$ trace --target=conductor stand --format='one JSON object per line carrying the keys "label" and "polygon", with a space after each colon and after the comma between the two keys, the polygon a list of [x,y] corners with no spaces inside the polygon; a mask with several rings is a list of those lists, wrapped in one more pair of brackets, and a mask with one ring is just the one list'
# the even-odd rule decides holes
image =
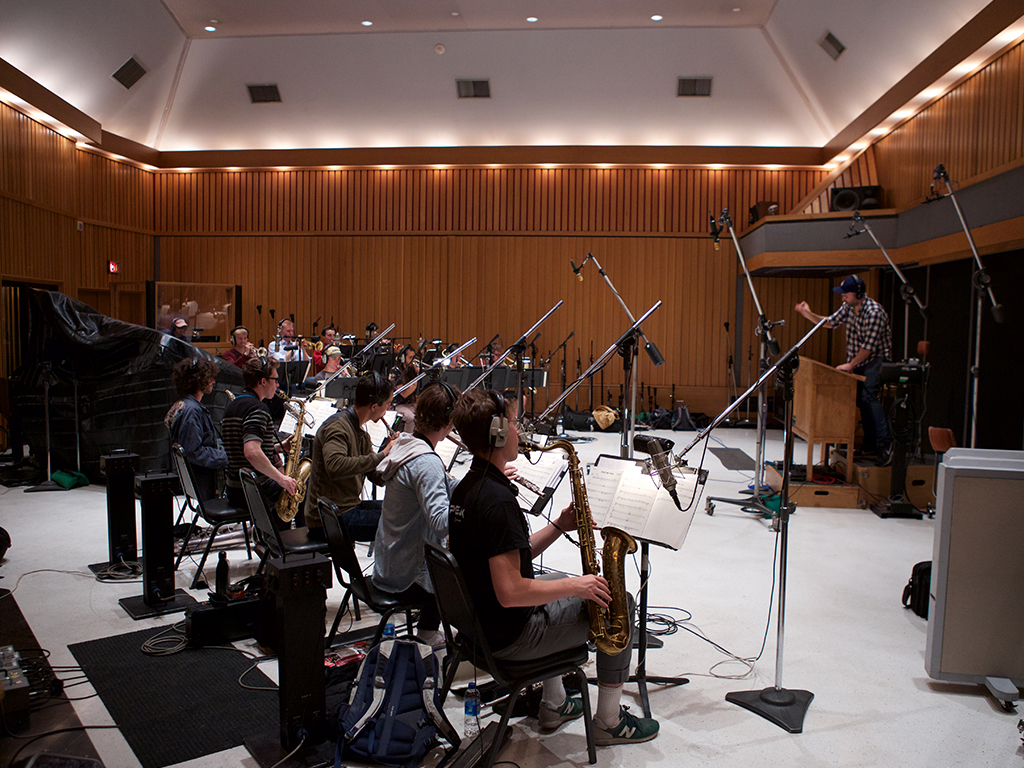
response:
{"label": "conductor stand", "polygon": [[[663,365],[665,361],[657,347],[645,337],[642,330],[608,276],[592,253],[588,253],[587,257],[579,267],[570,262],[574,272],[582,282],[582,269],[592,260],[598,270],[633,324],[629,332],[623,335],[616,344],[616,350],[623,360],[624,380],[629,392],[629,400],[624,402],[623,426],[620,443],[620,457],[632,460],[632,453],[638,388],[637,361],[639,350],[639,339],[643,339],[647,353],[655,366]],[[687,678],[648,676],[646,672],[646,656],[648,647],[659,648],[663,646],[662,640],[650,635],[647,628],[648,606],[648,589],[650,569],[649,552],[649,543],[641,538],[640,593],[637,631],[634,642],[637,649],[637,668],[628,681],[637,683],[645,718],[651,716],[647,683],[666,685],[676,685],[689,683]]]}
{"label": "conductor stand", "polygon": [[793,424],[793,376],[800,361],[794,351],[778,364],[776,376],[776,392],[782,396],[784,404],[785,447],[779,516],[779,589],[775,685],[766,689],[727,693],[726,700],[749,710],[792,733],[802,733],[804,717],[814,694],[805,690],[791,690],[782,687],[783,654],[787,581],[788,531],[789,517],[796,505],[790,505],[789,496],[790,471],[792,464],[794,435]]}
{"label": "conductor stand", "polygon": [[750,274],[728,210],[724,208],[717,222],[711,215],[711,234],[717,247],[721,227],[727,229],[733,241],[739,261],[744,273],[758,316],[755,332],[759,339],[759,380],[761,384],[757,389],[757,409],[755,463],[754,477],[749,498],[735,499],[723,497],[707,497],[706,502],[707,514],[713,514],[715,502],[737,505],[744,511],[764,517],[774,517],[774,513],[767,505],[765,501],[775,493],[765,482],[765,446],[767,423],[766,371],[771,367],[771,357],[780,355],[779,345],[772,332],[775,327],[784,325],[785,321],[769,321],[762,308]]}

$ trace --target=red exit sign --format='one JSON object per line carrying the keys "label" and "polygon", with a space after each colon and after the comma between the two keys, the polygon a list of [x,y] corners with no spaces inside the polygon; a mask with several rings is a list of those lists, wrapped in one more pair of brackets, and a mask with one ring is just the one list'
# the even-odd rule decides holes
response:
{"label": "red exit sign", "polygon": [[119,262],[111,260],[108,263],[108,272],[111,274],[117,274],[120,270],[119,266]]}

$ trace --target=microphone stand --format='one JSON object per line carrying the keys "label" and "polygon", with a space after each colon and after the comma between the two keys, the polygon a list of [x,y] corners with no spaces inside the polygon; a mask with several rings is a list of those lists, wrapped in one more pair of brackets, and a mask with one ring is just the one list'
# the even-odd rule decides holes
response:
{"label": "microphone stand", "polygon": [[311,400],[321,391],[326,392],[327,385],[342,374],[349,365],[368,350],[372,348],[378,343],[397,325],[393,323],[381,333],[367,344],[364,348],[344,362],[339,366],[339,370],[321,382],[305,399],[307,402]]}
{"label": "microphone stand", "polygon": [[[512,345],[504,351],[482,372],[480,376],[467,387],[466,391],[474,388],[483,382],[504,360],[507,355],[514,353],[517,358],[517,391],[516,395],[517,405],[521,403],[522,393],[523,356],[526,346],[526,339],[557,309],[565,302],[559,300],[556,304]],[[522,419],[522,414],[520,414],[520,422]]]}
{"label": "microphone stand", "polygon": [[792,733],[801,733],[806,711],[814,695],[810,691],[784,689],[782,684],[785,614],[787,587],[788,535],[789,518],[796,506],[789,501],[789,484],[794,442],[793,419],[793,376],[799,364],[798,351],[828,321],[826,317],[820,321],[773,365],[759,377],[758,381],[702,431],[693,440],[678,456],[683,456],[726,419],[755,388],[762,387],[769,377],[778,371],[777,390],[781,387],[784,404],[785,446],[779,516],[778,607],[775,685],[764,689],[728,693],[725,700],[747,709]]}
{"label": "microphone stand", "polygon": [[396,396],[417,385],[419,381],[430,374],[443,368],[445,363],[456,358],[460,352],[476,341],[477,337],[472,338],[446,355],[440,358],[429,367],[424,364],[424,370],[414,378],[394,391]]}
{"label": "microphone stand", "polygon": [[[757,414],[756,429],[755,470],[752,494],[749,499],[733,499],[721,497],[707,497],[706,502],[708,512],[712,510],[716,501],[740,506],[742,510],[767,517],[773,517],[774,513],[762,500],[773,493],[764,481],[765,444],[767,424],[767,399],[765,386],[757,388]],[[758,317],[755,333],[759,338],[759,369],[763,372],[770,366],[771,356],[777,356],[780,352],[778,342],[772,337],[772,328],[779,325],[784,325],[785,321],[769,322],[760,303],[727,207],[722,212],[718,223],[727,228],[735,247],[738,259],[744,273]]]}
{"label": "microphone stand", "polygon": [[[635,375],[635,364],[639,348],[638,337],[644,339],[640,324],[662,304],[660,300],[639,319],[635,321],[619,295],[612,287],[613,291],[633,323],[631,327],[589,367],[585,373],[539,416],[541,421],[586,380],[603,367],[612,353],[616,350],[623,357],[626,380],[631,386],[632,407],[629,412],[629,442],[622,441],[621,458],[631,459],[637,381]],[[647,628],[648,587],[650,570],[649,543],[641,538],[640,597],[638,619],[638,636],[633,640],[638,647],[636,672],[628,681],[637,683],[645,718],[651,716],[647,682],[664,685],[688,684],[688,679],[672,677],[651,677],[646,674],[646,655],[648,647],[659,647],[663,645],[658,638],[649,638]],[[647,342],[648,353],[664,362],[653,343]],[[623,437],[627,430],[627,419],[623,418]],[[587,260],[596,260],[590,253]],[[598,263],[600,274],[605,274]]]}
{"label": "microphone stand", "polygon": [[[546,369],[555,355],[561,350],[563,351],[560,368],[561,391],[564,392],[566,387],[566,368],[567,342],[573,337],[575,332],[573,331],[567,337],[548,357],[541,366]],[[564,408],[563,415],[564,417]]]}
{"label": "microphone stand", "polygon": [[44,415],[46,442],[46,476],[42,482],[34,486],[25,489],[25,492],[65,491],[69,489],[62,486],[52,480],[50,419],[49,408],[49,392],[52,379],[55,384],[57,379],[53,371],[51,362],[45,361],[40,364],[40,376],[43,385]]}
{"label": "microphone stand", "polygon": [[[1002,305],[997,302],[991,287],[991,278],[983,266],[972,235],[957,201],[946,168],[941,164],[935,169],[933,178],[944,183],[947,191],[945,196],[951,200],[967,239],[975,262],[975,269],[972,275],[972,283],[976,296],[976,302],[972,305],[971,320],[973,328],[973,364],[968,369],[967,387],[970,399],[969,406],[965,411],[965,420],[964,431],[966,434],[969,418],[970,428],[970,448],[976,448],[977,421],[980,378],[980,358],[982,311],[986,293],[990,302],[993,318],[998,324],[1003,322]],[[943,194],[925,200],[940,199]]]}

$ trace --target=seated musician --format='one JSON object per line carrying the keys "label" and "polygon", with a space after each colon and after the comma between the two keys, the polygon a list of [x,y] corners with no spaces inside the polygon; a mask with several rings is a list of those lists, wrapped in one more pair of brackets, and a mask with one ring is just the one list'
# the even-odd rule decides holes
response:
{"label": "seated musician", "polygon": [[326,362],[323,357],[323,351],[336,344],[336,338],[337,332],[333,325],[329,325],[320,331],[320,350],[312,349],[312,357],[317,374],[325,368]]}
{"label": "seated musician", "polygon": [[246,505],[238,470],[245,468],[256,470],[261,486],[269,501],[275,504],[283,489],[291,495],[295,495],[296,481],[283,473],[284,462],[277,449],[287,452],[291,436],[279,442],[269,410],[264,400],[273,397],[278,387],[278,361],[254,357],[243,366],[242,373],[246,390],[229,403],[224,412],[221,429],[228,462],[225,482],[228,499],[233,506],[244,509]]}
{"label": "seated musician", "polygon": [[318,429],[313,442],[312,464],[305,502],[305,521],[313,535],[323,535],[322,523],[317,505],[321,496],[338,506],[353,539],[357,541],[373,541],[381,513],[381,501],[360,499],[365,478],[380,486],[384,483],[375,467],[389,454],[393,441],[389,441],[380,451],[375,451],[369,436],[362,426],[370,421],[379,421],[389,409],[394,389],[389,381],[374,371],[358,379],[353,403],[327,419]]}
{"label": "seated musician", "polygon": [[395,364],[391,371],[390,376],[391,380],[396,383],[402,382],[404,376],[407,372],[412,371],[412,373],[406,381],[410,380],[419,374],[419,365],[415,362],[416,350],[410,345],[405,345],[399,353]]}
{"label": "seated musician", "polygon": [[283,318],[278,325],[278,338],[270,342],[268,349],[270,356],[279,362],[308,361],[310,357],[295,338],[294,323],[290,318]]}
{"label": "seated musician", "polygon": [[315,375],[314,380],[318,382],[328,379],[335,375],[341,369],[342,357],[342,353],[339,347],[333,345],[322,349],[321,354],[322,358],[325,362],[325,368]]}
{"label": "seated musician", "polygon": [[[530,660],[586,643],[589,631],[588,600],[606,607],[611,599],[609,582],[595,574],[551,580],[534,580],[532,559],[548,548],[566,530],[576,530],[575,514],[571,504],[550,524],[531,534],[525,515],[516,501],[516,490],[502,472],[518,453],[518,431],[514,423],[517,408],[496,392],[473,389],[460,396],[453,414],[454,425],[474,458],[469,472],[453,491],[449,516],[450,548],[463,571],[478,617],[496,658],[504,660]],[[660,727],[655,719],[637,717],[619,705],[623,683],[629,678],[631,642],[619,655],[597,652],[598,701],[594,721],[596,744],[605,745],[648,741],[656,736]],[[583,715],[581,698],[567,696],[560,677],[544,680],[539,723],[545,732]]]}
{"label": "seated musician", "polygon": [[217,371],[215,363],[197,357],[180,360],[173,368],[172,377],[180,399],[172,405],[163,422],[169,428],[172,443],[180,445],[186,459],[191,466],[197,493],[202,500],[214,499],[217,494],[217,474],[228,466],[227,454],[219,443],[209,411],[201,402],[203,395],[212,392]]}
{"label": "seated musician", "polygon": [[249,342],[248,331],[244,326],[237,326],[231,331],[230,338],[233,346],[220,355],[224,359],[240,368],[244,368],[245,364],[255,356],[255,349],[253,344]]}
{"label": "seated musician", "polygon": [[[455,482],[447,473],[443,461],[433,449],[452,431],[451,416],[459,391],[443,382],[437,382],[424,389],[416,403],[416,433],[399,435],[390,453],[376,468],[386,485],[381,518],[375,535],[373,581],[377,587],[402,599],[429,598],[433,593],[424,558],[424,541],[443,544],[448,532],[449,498]],[[418,624],[418,637],[435,648],[444,644],[444,635],[438,631],[440,617],[434,600],[430,598],[421,612]]]}

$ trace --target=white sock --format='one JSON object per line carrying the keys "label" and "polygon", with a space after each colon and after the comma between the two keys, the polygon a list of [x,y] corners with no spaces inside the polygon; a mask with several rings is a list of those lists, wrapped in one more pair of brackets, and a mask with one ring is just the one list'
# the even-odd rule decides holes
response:
{"label": "white sock", "polygon": [[599,683],[598,688],[597,710],[595,717],[599,725],[605,728],[615,727],[620,722],[620,701],[622,689],[622,685],[607,685]]}
{"label": "white sock", "polygon": [[542,704],[553,709],[558,709],[564,702],[566,698],[566,693],[561,676],[545,679],[542,683]]}

